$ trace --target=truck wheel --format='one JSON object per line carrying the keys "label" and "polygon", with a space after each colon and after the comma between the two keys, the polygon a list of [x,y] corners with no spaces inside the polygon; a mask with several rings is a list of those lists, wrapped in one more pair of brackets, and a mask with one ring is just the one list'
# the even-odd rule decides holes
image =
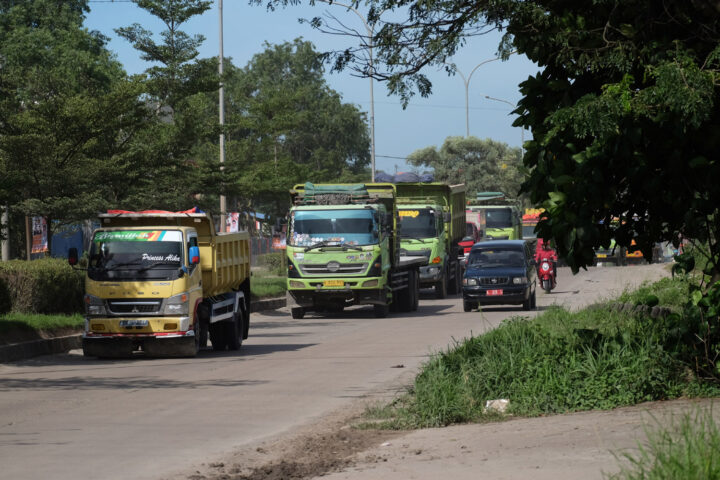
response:
{"label": "truck wheel", "polygon": [[419,305],[420,289],[420,278],[419,271],[413,271],[414,283],[412,290],[413,294],[413,297],[411,309],[413,311],[417,311]]}
{"label": "truck wheel", "polygon": [[226,344],[223,325],[219,322],[209,324],[209,334],[212,345],[213,350],[218,351],[222,351],[226,349]]}
{"label": "truck wheel", "polygon": [[224,322],[226,341],[229,350],[239,350],[242,344],[244,327],[244,319],[242,310],[238,310],[233,316],[232,320],[228,322]]}
{"label": "truck wheel", "polygon": [[475,308],[477,308],[477,304],[474,302],[464,300],[463,303],[463,308],[464,312],[469,312],[473,310]]}
{"label": "truck wheel", "polygon": [[435,295],[437,299],[445,299],[447,296],[447,276],[435,283]]}
{"label": "truck wheel", "polygon": [[374,314],[376,318],[384,318],[388,316],[389,311],[389,307],[387,304],[381,305],[376,304],[372,307],[374,307]]}
{"label": "truck wheel", "polygon": [[305,309],[302,307],[294,307],[292,308],[291,309],[291,314],[293,319],[303,319],[303,318],[305,314]]}
{"label": "truck wheel", "polygon": [[447,290],[450,295],[457,295],[460,291],[460,284],[459,280],[460,276],[458,264],[454,264],[454,267],[451,266],[450,269],[453,273],[452,279],[448,279],[448,288]]}

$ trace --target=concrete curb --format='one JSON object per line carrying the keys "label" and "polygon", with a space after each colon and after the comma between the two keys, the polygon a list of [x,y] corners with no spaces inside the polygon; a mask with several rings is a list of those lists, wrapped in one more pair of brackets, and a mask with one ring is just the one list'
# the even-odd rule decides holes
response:
{"label": "concrete curb", "polygon": [[[82,344],[82,334],[76,334],[67,336],[36,340],[25,342],[4,345],[0,345],[0,363],[6,363],[42,355],[63,353],[73,349],[81,348]],[[286,306],[286,297],[280,298],[261,300],[251,302],[251,312],[256,312],[277,309]]]}

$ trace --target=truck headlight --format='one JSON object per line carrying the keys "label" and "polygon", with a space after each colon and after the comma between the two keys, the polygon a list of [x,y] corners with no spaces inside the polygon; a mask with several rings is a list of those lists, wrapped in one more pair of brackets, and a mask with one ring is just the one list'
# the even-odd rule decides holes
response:
{"label": "truck headlight", "polygon": [[102,315],[107,315],[104,301],[100,298],[90,294],[86,294],[84,297],[85,306],[87,315],[97,316]]}
{"label": "truck headlight", "polygon": [[514,285],[515,284],[522,284],[526,283],[525,278],[523,277],[513,277],[512,281]]}
{"label": "truck headlight", "polygon": [[177,315],[188,315],[189,311],[189,307],[188,303],[189,297],[187,293],[183,291],[183,293],[170,297],[166,299],[163,312],[164,315],[174,316]]}
{"label": "truck headlight", "polygon": [[440,268],[438,267],[429,267],[428,269],[428,273],[431,275],[436,275],[440,272]]}
{"label": "truck headlight", "polygon": [[468,286],[474,286],[478,285],[478,282],[476,278],[472,278],[464,277],[463,280],[463,285]]}

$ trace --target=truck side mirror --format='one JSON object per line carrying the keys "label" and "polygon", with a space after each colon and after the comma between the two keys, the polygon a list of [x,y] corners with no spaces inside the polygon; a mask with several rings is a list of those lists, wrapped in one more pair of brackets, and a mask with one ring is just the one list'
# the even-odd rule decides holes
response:
{"label": "truck side mirror", "polygon": [[190,263],[191,265],[195,265],[199,264],[200,260],[199,251],[199,247],[195,246],[191,246],[189,249],[189,257]]}
{"label": "truck side mirror", "polygon": [[72,266],[73,266],[77,265],[78,261],[78,252],[77,248],[73,247],[72,247],[68,249],[68,263]]}

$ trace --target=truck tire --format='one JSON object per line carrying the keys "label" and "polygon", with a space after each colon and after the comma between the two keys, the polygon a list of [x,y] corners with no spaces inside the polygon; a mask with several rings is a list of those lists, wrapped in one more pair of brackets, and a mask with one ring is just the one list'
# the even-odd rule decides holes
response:
{"label": "truck tire", "polygon": [[216,322],[209,325],[209,334],[212,345],[213,350],[217,351],[221,351],[225,350],[226,346],[226,339],[224,333],[224,325],[220,322]]}
{"label": "truck tire", "polygon": [[244,316],[242,311],[240,308],[233,316],[232,320],[228,322],[224,322],[226,343],[229,350],[239,350],[242,345],[244,328]]}
{"label": "truck tire", "polygon": [[384,318],[388,316],[389,311],[389,307],[387,304],[379,305],[380,304],[377,304],[373,305],[373,306],[375,318]]}
{"label": "truck tire", "polygon": [[447,270],[445,275],[442,279],[435,283],[435,297],[438,299],[445,299],[447,296]]}
{"label": "truck tire", "polygon": [[294,307],[292,308],[291,309],[291,314],[293,319],[303,319],[303,318],[305,314],[305,309],[302,307]]}
{"label": "truck tire", "polygon": [[469,312],[473,310],[474,309],[478,308],[478,303],[465,300],[463,302],[463,308],[464,312]]}
{"label": "truck tire", "polygon": [[413,296],[413,300],[412,311],[417,311],[419,305],[420,289],[420,278],[419,271],[415,270],[413,272],[414,279]]}
{"label": "truck tire", "polygon": [[448,288],[447,290],[450,295],[456,295],[461,292],[461,273],[458,262],[453,264],[451,264],[450,271],[453,272],[453,278],[448,280]]}

